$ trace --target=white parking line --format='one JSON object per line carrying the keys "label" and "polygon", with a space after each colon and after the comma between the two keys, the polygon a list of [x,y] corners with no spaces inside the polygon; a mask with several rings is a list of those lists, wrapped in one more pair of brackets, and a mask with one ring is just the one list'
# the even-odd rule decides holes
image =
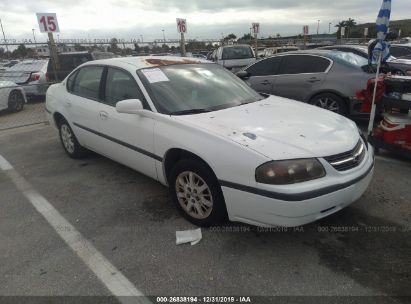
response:
{"label": "white parking line", "polygon": [[85,238],[38,192],[22,177],[4,157],[0,155],[0,169],[12,180],[15,185],[30,202],[35,208],[47,221],[57,233],[90,269],[108,289],[122,303],[150,303],[150,301],[113,265]]}

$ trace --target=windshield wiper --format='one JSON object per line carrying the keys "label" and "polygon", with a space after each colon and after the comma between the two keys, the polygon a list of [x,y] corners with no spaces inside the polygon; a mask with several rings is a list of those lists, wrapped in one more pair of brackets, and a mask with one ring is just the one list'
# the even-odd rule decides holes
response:
{"label": "windshield wiper", "polygon": [[188,109],[190,110],[185,110],[173,112],[172,112],[168,115],[183,115],[196,114],[212,112],[210,110],[206,109]]}

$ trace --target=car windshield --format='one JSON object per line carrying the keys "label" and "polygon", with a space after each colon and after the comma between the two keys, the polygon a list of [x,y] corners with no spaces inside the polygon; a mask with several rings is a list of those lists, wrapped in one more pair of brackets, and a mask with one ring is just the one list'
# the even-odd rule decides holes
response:
{"label": "car windshield", "polygon": [[138,74],[143,81],[150,95],[157,110],[162,114],[180,115],[207,112],[219,110],[257,101],[263,99],[259,94],[252,89],[244,82],[228,71],[216,64],[185,64],[183,65],[173,65],[156,68],[139,70]]}
{"label": "car windshield", "polygon": [[334,51],[336,52],[331,52],[328,56],[335,61],[340,63],[346,65],[360,69],[365,66],[368,65],[368,60],[365,58],[350,52],[344,52]]}
{"label": "car windshield", "polygon": [[223,60],[227,60],[242,59],[254,58],[254,55],[250,47],[246,46],[238,46],[236,47],[226,47],[223,49],[222,58]]}

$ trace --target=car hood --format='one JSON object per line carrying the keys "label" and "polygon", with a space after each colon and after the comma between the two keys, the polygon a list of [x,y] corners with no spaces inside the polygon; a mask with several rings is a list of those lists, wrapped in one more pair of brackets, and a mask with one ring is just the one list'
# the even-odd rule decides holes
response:
{"label": "car hood", "polygon": [[356,124],[350,120],[337,114],[303,103],[271,95],[269,98],[250,104],[214,112],[194,115],[178,116],[177,119],[233,141],[243,146],[251,149],[273,160],[298,158],[321,157],[333,155],[349,151],[357,144],[360,137]]}

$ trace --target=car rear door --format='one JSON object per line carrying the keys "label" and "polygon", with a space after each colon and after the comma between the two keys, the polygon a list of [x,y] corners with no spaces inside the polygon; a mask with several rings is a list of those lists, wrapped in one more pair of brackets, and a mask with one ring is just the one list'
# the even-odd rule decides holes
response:
{"label": "car rear door", "polygon": [[273,94],[280,96],[305,102],[312,94],[312,92],[318,91],[322,86],[328,72],[332,64],[331,60],[327,58],[315,55],[299,54],[291,54],[287,55],[284,55],[278,75],[275,80]]}
{"label": "car rear door", "polygon": [[66,86],[67,88],[67,93],[62,101],[67,117],[80,144],[88,148],[100,153],[103,147],[102,142],[102,138],[98,135],[100,132],[99,107],[100,109],[102,79],[104,68],[103,66],[85,66],[77,71],[68,78]]}
{"label": "car rear door", "polygon": [[246,81],[250,84],[252,88],[258,92],[262,93],[273,94],[273,90],[275,85],[276,77],[278,73],[281,64],[282,56],[275,56],[277,57],[272,57],[259,61],[246,69],[247,72],[249,72],[250,76]]}
{"label": "car rear door", "polygon": [[108,67],[105,78],[104,101],[100,106],[99,115],[102,136],[104,137],[104,148],[105,154],[111,158],[157,180],[154,151],[154,119],[136,114],[122,114],[117,112],[115,107],[118,101],[129,99],[137,99],[141,100],[145,108],[149,109],[144,97],[135,79],[129,72],[119,68],[112,67]]}

